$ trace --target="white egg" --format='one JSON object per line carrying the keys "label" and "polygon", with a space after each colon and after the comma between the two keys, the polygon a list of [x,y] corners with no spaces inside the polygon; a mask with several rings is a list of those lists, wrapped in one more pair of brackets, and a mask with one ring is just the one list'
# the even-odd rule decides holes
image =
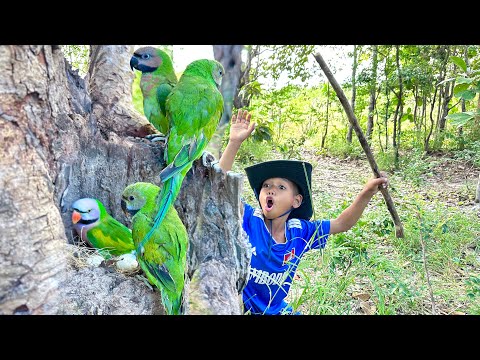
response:
{"label": "white egg", "polygon": [[103,257],[97,254],[93,254],[86,259],[86,263],[90,266],[97,267],[101,264],[104,259]]}
{"label": "white egg", "polygon": [[136,259],[136,255],[132,253],[128,253],[130,254],[124,254],[118,257],[118,259],[115,265],[117,269],[117,270],[124,271],[132,271],[138,268],[139,265]]}

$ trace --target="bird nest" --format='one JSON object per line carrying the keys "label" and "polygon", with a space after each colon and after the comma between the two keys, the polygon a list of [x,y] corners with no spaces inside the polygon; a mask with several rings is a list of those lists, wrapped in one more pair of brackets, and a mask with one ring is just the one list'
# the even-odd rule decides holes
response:
{"label": "bird nest", "polygon": [[[68,265],[77,270],[82,268],[93,267],[103,267],[109,269],[109,271],[115,271],[128,276],[132,276],[137,274],[141,271],[139,267],[132,269],[123,269],[117,268],[116,264],[120,259],[122,255],[118,256],[112,255],[108,252],[108,249],[99,249],[93,248],[86,243],[79,237],[74,237],[74,244],[67,244],[67,261]],[[111,255],[107,260],[104,255]]]}

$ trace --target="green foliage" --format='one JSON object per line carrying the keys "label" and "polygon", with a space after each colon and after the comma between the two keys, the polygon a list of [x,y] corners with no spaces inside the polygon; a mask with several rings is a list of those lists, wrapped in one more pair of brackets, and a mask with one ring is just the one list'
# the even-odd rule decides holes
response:
{"label": "green foliage", "polygon": [[[457,98],[468,102],[474,100],[480,92],[480,62],[475,51],[469,51],[469,55],[473,55],[472,62],[469,67],[464,59],[457,56],[450,56],[450,61],[456,65],[461,70],[461,74],[451,79],[445,81],[449,81],[455,80],[454,95]],[[477,108],[476,111],[466,111],[455,113],[455,110],[445,118],[451,121],[451,124],[458,127],[463,126],[474,119],[480,116],[480,108]]]}
{"label": "green foliage", "polygon": [[73,69],[78,69],[80,77],[84,77],[88,71],[88,66],[90,46],[88,45],[62,45],[62,50],[66,59],[67,59],[72,66]]}
{"label": "green foliage", "polygon": [[283,72],[287,73],[290,79],[300,78],[304,82],[312,76],[312,69],[308,69],[306,65],[310,57],[314,51],[314,46],[310,45],[269,45],[264,48],[271,53],[267,61],[264,62],[262,68],[262,73],[266,73],[274,79],[278,80]]}
{"label": "green foliage", "polygon": [[[238,152],[236,156],[233,170],[242,173],[244,167],[255,164],[255,163],[265,161],[272,159],[273,144],[267,141],[255,141],[250,138],[243,143]],[[228,140],[228,135],[226,135],[224,141],[225,146]]]}
{"label": "green foliage", "polygon": [[329,138],[327,143],[328,147],[327,151],[322,151],[321,146],[321,137],[316,137],[313,142],[313,146],[316,150],[316,153],[319,154],[327,153],[332,156],[344,159],[347,158],[358,159],[365,158],[365,154],[356,137],[351,143],[347,143],[345,134],[332,134]]}
{"label": "green foliage", "polygon": [[132,84],[132,100],[134,108],[141,114],[144,115],[143,104],[143,95],[141,91],[140,84],[141,77],[142,75],[140,71],[135,71],[135,78]]}
{"label": "green foliage", "polygon": [[454,155],[455,160],[456,159],[468,161],[470,163],[474,166],[480,168],[480,140],[475,140],[477,141],[469,142],[467,145],[465,149],[456,151]]}
{"label": "green foliage", "polygon": [[403,179],[411,181],[414,185],[418,186],[423,184],[425,175],[432,175],[431,170],[440,160],[436,160],[426,161],[423,157],[424,155],[422,151],[418,150],[413,151],[409,152],[408,156],[401,157],[400,162],[400,173]]}

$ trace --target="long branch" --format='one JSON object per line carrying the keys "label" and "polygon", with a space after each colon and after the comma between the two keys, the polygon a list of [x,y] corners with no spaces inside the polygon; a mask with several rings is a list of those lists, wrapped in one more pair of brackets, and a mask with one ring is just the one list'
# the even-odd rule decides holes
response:
{"label": "long branch", "polygon": [[[322,56],[317,52],[314,56],[334,89],[347,115],[349,121],[356,133],[362,147],[366,155],[370,165],[376,177],[381,177],[377,164],[371,151],[368,143],[362,131],[351,107],[341,87],[336,80],[327,65]],[[403,238],[404,236],[403,226],[397,212],[392,199],[387,188],[380,187],[380,190],[385,200],[388,209],[393,219],[395,226],[397,238]]]}

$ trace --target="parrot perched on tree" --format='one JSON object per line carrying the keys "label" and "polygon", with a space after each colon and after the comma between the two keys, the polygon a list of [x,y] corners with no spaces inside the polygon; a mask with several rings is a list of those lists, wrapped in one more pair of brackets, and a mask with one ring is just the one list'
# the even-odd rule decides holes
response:
{"label": "parrot perched on tree", "polygon": [[154,223],[151,229],[137,246],[136,250],[141,254],[146,243],[159,226],[168,210],[175,200],[180,190],[183,179],[191,168],[194,161],[201,157],[216,129],[223,113],[224,99],[219,89],[224,75],[224,69],[222,64],[215,60],[201,59],[192,61],[185,69],[177,84],[168,96],[165,103],[167,118],[170,126],[165,149],[167,166],[160,172],[160,178],[163,184],[158,205],[158,211],[154,219]]}
{"label": "parrot perched on tree", "polygon": [[82,198],[75,201],[72,205],[72,220],[75,229],[82,240],[91,246],[99,249],[100,254],[106,259],[110,259],[111,255],[118,256],[123,254],[130,253],[135,250],[135,246],[132,236],[132,231],[127,227],[108,214],[104,206],[99,200],[91,198]]}
{"label": "parrot perched on tree", "polygon": [[136,69],[142,72],[140,83],[140,87],[143,95],[143,108],[145,116],[154,127],[164,135],[168,135],[170,127],[166,118],[165,105],[166,98],[177,83],[177,77],[175,73],[171,58],[165,51],[154,47],[147,46],[136,50],[130,60],[130,65],[131,69]]}
{"label": "parrot perched on tree", "polygon": [[[188,244],[188,234],[174,206],[171,206],[166,213],[165,220],[153,233],[151,241],[145,245],[145,252],[141,255],[137,252],[137,259],[141,267],[147,276],[148,280],[160,290],[162,300],[167,314],[172,315],[181,314],[184,284],[186,272],[186,255]],[[123,210],[127,215],[132,216],[132,227],[133,239],[136,246],[153,225],[153,220],[157,210],[158,198],[161,188],[151,183],[137,182],[126,187],[122,195],[121,205]]]}

